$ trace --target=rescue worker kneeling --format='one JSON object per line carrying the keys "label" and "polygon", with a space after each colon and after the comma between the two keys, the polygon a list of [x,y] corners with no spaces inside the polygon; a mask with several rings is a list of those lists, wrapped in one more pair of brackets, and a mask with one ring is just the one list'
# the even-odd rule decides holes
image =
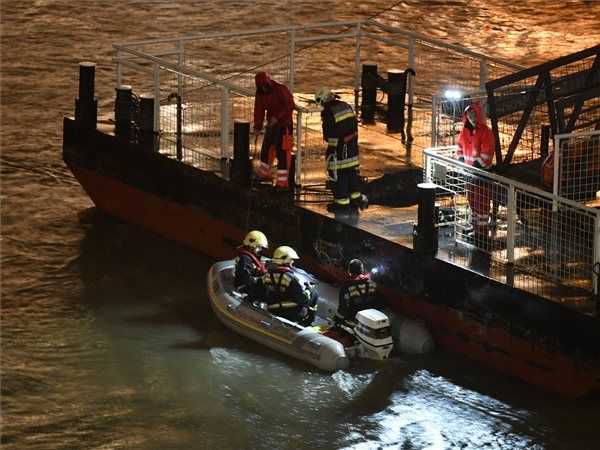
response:
{"label": "rescue worker kneeling", "polygon": [[287,246],[280,246],[274,252],[272,261],[275,266],[271,269],[261,278],[266,290],[267,309],[273,314],[298,323],[305,326],[312,322],[313,316],[310,309],[312,296],[310,290],[304,288],[295,275],[293,269],[293,261],[299,259],[299,257],[295,250]]}
{"label": "rescue worker kneeling", "polygon": [[354,259],[349,262],[347,271],[348,279],[343,284],[339,293],[339,300],[338,309],[334,318],[335,325],[342,324],[352,328],[355,324],[354,320],[356,315],[359,311],[372,308],[376,308],[380,306],[376,296],[376,283],[370,280],[369,274],[364,272],[364,266],[361,260]]}
{"label": "rescue worker kneeling", "polygon": [[264,294],[264,289],[262,281],[262,276],[267,273],[267,269],[260,258],[260,254],[268,248],[268,242],[265,234],[257,230],[252,230],[246,234],[242,245],[236,249],[237,255],[235,261],[234,288],[239,292],[248,294],[246,298],[249,301],[259,300]]}
{"label": "rescue worker kneeling", "polygon": [[343,211],[352,208],[364,208],[368,204],[366,196],[362,195],[360,191],[361,181],[359,174],[358,124],[356,116],[351,106],[347,103],[340,100],[327,88],[321,88],[315,95],[315,102],[324,108],[321,113],[323,138],[327,143],[326,158],[329,178],[333,183],[334,202],[328,206],[328,210],[332,212]]}

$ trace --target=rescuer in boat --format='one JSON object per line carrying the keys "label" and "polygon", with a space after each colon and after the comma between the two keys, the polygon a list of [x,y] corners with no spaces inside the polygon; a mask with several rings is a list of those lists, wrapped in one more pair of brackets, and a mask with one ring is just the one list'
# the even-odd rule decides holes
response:
{"label": "rescuer in boat", "polygon": [[363,262],[359,259],[353,259],[348,263],[347,274],[348,278],[341,287],[339,293],[339,298],[338,309],[334,318],[334,323],[338,325],[342,324],[353,328],[355,324],[354,320],[357,313],[362,310],[380,307],[376,294],[377,287],[376,283],[371,280],[369,273],[365,272]]}
{"label": "rescuer in boat", "polygon": [[[459,161],[479,169],[487,170],[491,167],[495,149],[495,140],[492,132],[486,123],[481,106],[477,101],[466,107],[463,116],[463,127],[459,135],[457,157]],[[481,178],[473,177],[469,183],[467,179],[467,196],[471,211],[471,222],[476,241],[487,234],[490,205],[490,190],[487,182]]]}
{"label": "rescuer in boat", "polygon": [[331,212],[347,211],[351,208],[363,208],[367,206],[367,198],[360,192],[361,180],[359,173],[358,123],[356,116],[350,105],[342,101],[327,88],[320,88],[315,95],[315,102],[324,108],[321,113],[323,138],[327,145],[326,155],[327,161],[327,169],[330,181],[333,181],[334,202],[326,208]]}
{"label": "rescuer in boat", "polygon": [[280,246],[274,251],[272,261],[275,266],[262,276],[262,281],[266,289],[267,310],[276,315],[298,323],[304,326],[308,325],[312,322],[314,315],[311,309],[316,301],[316,297],[312,290],[307,286],[302,285],[294,273],[293,264],[294,260],[298,260],[299,256],[294,249],[288,246]]}
{"label": "rescuer in boat", "polygon": [[294,100],[290,91],[286,86],[271,79],[267,72],[258,72],[255,76],[256,91],[254,109],[254,134],[256,135],[262,130],[265,113],[267,122],[260,155],[260,164],[257,175],[260,180],[271,181],[271,165],[276,155],[277,158],[277,170],[276,187],[281,189],[288,188],[288,172],[291,159],[293,126],[292,115],[294,107]]}
{"label": "rescuer in boat", "polygon": [[236,249],[237,255],[235,261],[235,266],[234,283],[235,289],[239,292],[247,294],[247,300],[252,301],[260,299],[264,292],[264,288],[262,282],[262,276],[267,273],[267,268],[260,258],[261,253],[268,248],[268,242],[265,234],[257,230],[252,230],[246,234],[242,245]]}

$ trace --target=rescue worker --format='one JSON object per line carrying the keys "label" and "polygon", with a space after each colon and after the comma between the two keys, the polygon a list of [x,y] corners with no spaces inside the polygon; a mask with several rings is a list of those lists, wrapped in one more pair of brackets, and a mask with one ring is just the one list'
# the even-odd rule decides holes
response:
{"label": "rescue worker", "polygon": [[[491,167],[495,149],[495,140],[492,132],[485,122],[482,107],[477,101],[466,107],[463,116],[463,127],[459,135],[457,156],[459,161],[476,168],[486,170]],[[471,210],[471,220],[475,236],[482,236],[487,233],[490,205],[490,191],[487,180],[474,176],[471,180],[467,180],[467,197]]]}
{"label": "rescue worker", "polygon": [[355,316],[359,311],[379,306],[376,295],[377,284],[370,280],[370,275],[365,272],[363,262],[359,259],[352,259],[348,265],[347,271],[348,279],[340,288],[339,297],[338,309],[334,318],[336,324],[343,324],[350,327],[355,326]]}
{"label": "rescue worker", "polygon": [[262,278],[262,282],[266,288],[267,296],[267,309],[272,313],[276,315],[298,323],[302,325],[309,325],[312,321],[313,316],[310,310],[312,296],[310,290],[306,287],[301,285],[293,270],[293,261],[300,258],[294,249],[288,246],[280,246],[274,251],[272,261],[274,265]]}
{"label": "rescue worker", "polygon": [[234,286],[237,291],[248,294],[246,298],[249,301],[259,300],[264,290],[262,283],[262,277],[267,271],[266,267],[260,258],[260,254],[268,248],[268,242],[265,234],[257,230],[252,230],[246,234],[242,245],[236,249],[237,256],[235,260]]}
{"label": "rescue worker", "polygon": [[288,188],[288,173],[291,160],[293,126],[292,115],[295,104],[292,94],[286,86],[275,81],[265,72],[258,72],[255,76],[256,91],[254,109],[254,134],[256,135],[262,130],[265,113],[267,122],[260,155],[260,164],[257,175],[260,180],[272,181],[271,165],[276,155],[278,161],[277,166],[276,188]]}
{"label": "rescue worker", "polygon": [[334,182],[333,192],[335,201],[327,207],[330,212],[334,212],[347,210],[351,207],[356,208],[362,208],[367,206],[367,199],[360,191],[361,180],[359,174],[358,124],[355,113],[350,105],[340,100],[327,88],[320,88],[315,95],[315,102],[324,108],[321,113],[323,138],[327,145],[326,155],[327,159],[327,168],[330,179]]}

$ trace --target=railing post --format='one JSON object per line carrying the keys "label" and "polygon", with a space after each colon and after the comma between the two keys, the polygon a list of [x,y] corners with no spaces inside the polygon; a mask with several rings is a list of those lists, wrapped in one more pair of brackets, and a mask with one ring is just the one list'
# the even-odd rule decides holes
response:
{"label": "railing post", "polygon": [[184,61],[184,46],[183,41],[179,40],[177,43],[178,50],[177,69],[178,67],[177,82],[177,92],[180,99],[183,95],[183,77],[181,72]]}
{"label": "railing post", "polygon": [[288,33],[289,37],[289,64],[288,83],[288,87],[290,92],[294,93],[294,82],[295,60],[295,35],[296,33],[295,28],[292,27],[291,31]]}
{"label": "railing post", "polygon": [[361,49],[361,22],[357,23],[355,33],[356,33],[355,54],[355,75],[354,96],[354,100],[355,112],[358,112],[359,104],[360,81],[361,69],[361,59],[360,55]]}
{"label": "railing post", "polygon": [[507,236],[506,240],[507,256],[507,263],[514,264],[515,248],[516,217],[516,194],[514,185],[510,184],[508,188],[507,211]]}
{"label": "railing post", "polygon": [[560,143],[560,137],[556,135],[554,144],[553,181],[553,196],[552,211],[555,212],[558,210],[558,205],[556,200],[559,195],[559,185],[560,181],[559,179],[560,173],[559,169],[560,161],[560,154],[561,150]]}
{"label": "railing post", "polygon": [[431,129],[431,146],[436,148],[437,144],[437,123],[438,101],[438,96],[434,94],[432,97],[432,106]]}
{"label": "railing post", "polygon": [[153,64],[154,76],[154,132],[156,133],[160,132],[160,73],[159,71],[160,67],[158,63]]}
{"label": "railing post", "polygon": [[424,181],[426,183],[432,183],[431,168],[430,166],[431,162],[431,158],[425,151],[423,154]]}
{"label": "railing post", "polygon": [[[409,133],[407,133],[406,160],[410,163],[412,159],[412,134],[410,131],[410,127],[412,127],[413,117],[414,93],[414,81],[412,76],[408,75],[407,80],[408,101],[407,108],[407,122],[409,125]],[[416,72],[415,45],[415,39],[411,37],[409,40],[408,57],[408,67]]]}
{"label": "railing post", "polygon": [[122,64],[120,60],[121,56],[121,51],[117,49],[116,54],[116,58],[117,62],[116,69],[116,87],[118,87],[122,85],[123,72],[123,68]]}
{"label": "railing post", "polygon": [[222,89],[221,94],[221,157],[224,158],[228,157],[229,133],[229,104],[230,96],[229,89],[223,85]]}
{"label": "railing post", "polygon": [[296,118],[296,147],[295,170],[295,185],[300,189],[302,182],[302,132],[303,134],[302,125],[302,119],[303,115],[302,111],[297,111]]}
{"label": "railing post", "polygon": [[479,88],[481,92],[485,92],[486,90],[485,85],[487,81],[488,77],[487,59],[483,58],[480,59],[479,76]]}
{"label": "railing post", "polygon": [[592,274],[592,280],[593,290],[594,296],[598,299],[600,299],[600,257],[600,213],[597,212],[594,225],[594,242]]}

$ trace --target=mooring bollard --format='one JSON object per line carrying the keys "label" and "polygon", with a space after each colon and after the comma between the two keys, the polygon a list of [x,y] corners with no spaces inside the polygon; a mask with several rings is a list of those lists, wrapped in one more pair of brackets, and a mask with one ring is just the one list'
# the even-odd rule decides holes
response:
{"label": "mooring bollard", "polygon": [[75,103],[75,119],[79,126],[86,129],[96,129],[97,119],[97,100],[95,96],[95,70],[96,64],[92,62],[79,62],[79,93]]}
{"label": "mooring bollard", "polygon": [[404,126],[404,112],[406,88],[406,73],[399,70],[388,70],[387,97],[387,132],[399,132],[403,130]]}
{"label": "mooring bollard", "polygon": [[438,249],[438,231],[436,225],[436,216],[435,199],[436,185],[432,183],[421,183],[417,185],[418,191],[418,220],[415,232],[413,245],[416,251],[422,254],[431,256],[435,255]]}
{"label": "mooring bollard", "polygon": [[377,84],[378,75],[377,70],[377,64],[369,63],[364,63],[362,67],[361,86],[362,90],[361,103],[361,123],[370,124],[374,123],[375,111],[376,106]]}
{"label": "mooring bollard", "polygon": [[138,125],[139,129],[139,134],[138,139],[140,144],[144,149],[148,149],[154,151],[158,151],[158,139],[157,139],[153,129],[154,123],[154,96],[147,94],[142,94],[140,97],[140,106],[139,121]]}
{"label": "mooring bollard", "polygon": [[243,186],[250,186],[251,164],[249,156],[250,128],[250,124],[248,121],[234,120],[234,133],[233,137],[234,141],[234,155],[231,170],[231,180]]}
{"label": "mooring bollard", "polygon": [[129,138],[131,134],[133,114],[133,98],[132,87],[129,85],[121,85],[116,88],[115,111],[115,134],[119,136]]}

